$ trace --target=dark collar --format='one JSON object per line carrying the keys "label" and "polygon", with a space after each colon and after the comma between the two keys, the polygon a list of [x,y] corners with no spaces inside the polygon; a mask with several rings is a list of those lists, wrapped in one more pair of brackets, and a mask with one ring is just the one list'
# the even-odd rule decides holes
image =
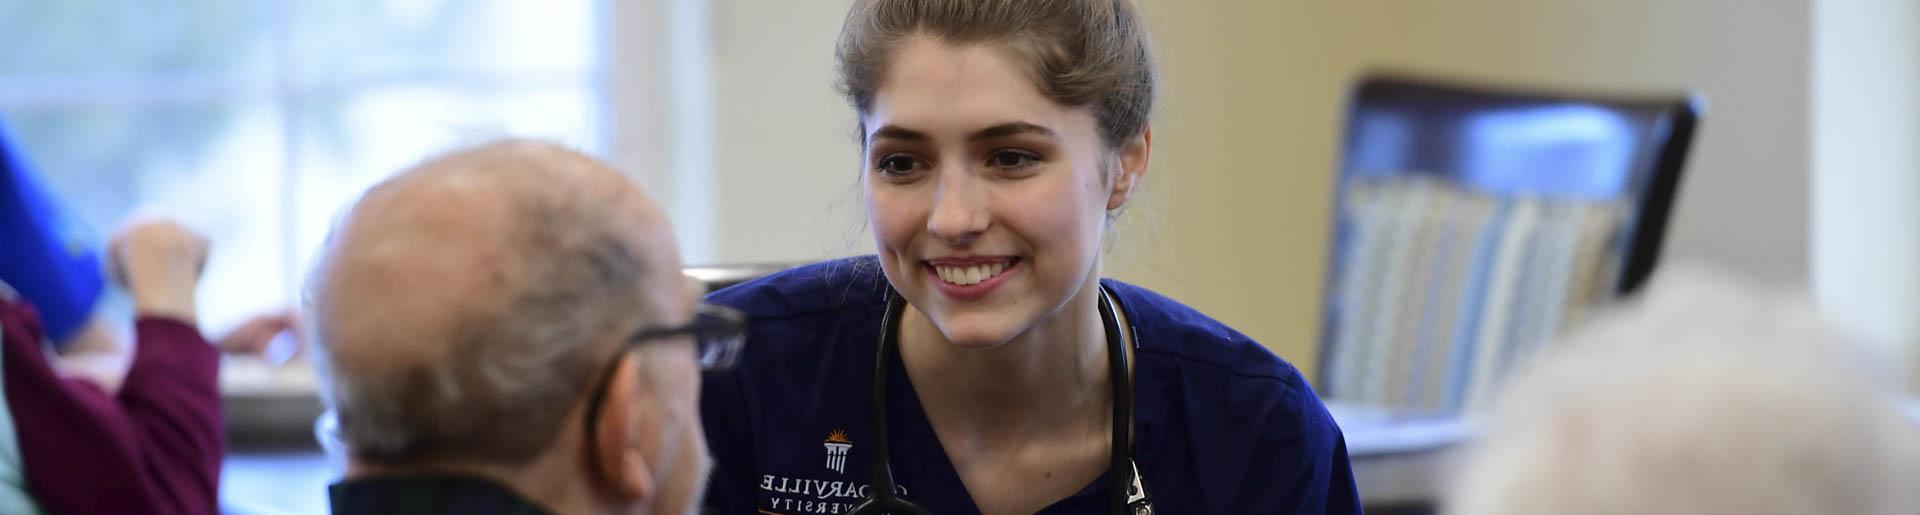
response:
{"label": "dark collar", "polygon": [[521,497],[510,489],[493,481],[471,476],[447,475],[395,475],[348,479],[329,485],[331,512],[340,515],[429,515],[438,514],[505,515],[549,515],[548,511]]}

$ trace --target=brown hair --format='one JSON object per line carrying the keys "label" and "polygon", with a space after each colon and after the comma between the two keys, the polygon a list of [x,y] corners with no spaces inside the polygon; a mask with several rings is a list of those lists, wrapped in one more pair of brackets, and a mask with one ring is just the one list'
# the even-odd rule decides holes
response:
{"label": "brown hair", "polygon": [[839,64],[841,92],[860,114],[868,113],[892,55],[905,40],[918,35],[931,36],[952,44],[991,43],[1001,46],[1027,65],[1041,93],[1064,106],[1091,108],[1105,144],[1115,148],[1145,130],[1154,98],[1156,76],[1146,36],[1131,0],[857,0],[846,18],[836,54]]}

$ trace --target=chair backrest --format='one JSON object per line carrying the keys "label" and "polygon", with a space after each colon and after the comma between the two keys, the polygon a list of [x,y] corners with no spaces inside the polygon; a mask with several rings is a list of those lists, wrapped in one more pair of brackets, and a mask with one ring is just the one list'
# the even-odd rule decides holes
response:
{"label": "chair backrest", "polygon": [[[1418,343],[1420,352],[1384,358],[1385,351],[1341,347],[1381,345],[1377,333],[1355,341],[1353,327],[1377,303],[1400,303],[1406,288],[1428,288],[1419,282],[1432,261],[1398,262],[1394,274],[1357,264],[1357,251],[1397,255],[1413,247],[1364,247],[1370,243],[1416,237],[1436,239],[1426,227],[1366,235],[1366,214],[1389,209],[1402,226],[1437,216],[1453,216],[1462,242],[1450,252],[1492,262],[1504,229],[1510,255],[1515,245],[1536,245],[1544,232],[1522,234],[1505,221],[1524,213],[1529,228],[1571,211],[1607,213],[1602,259],[1582,261],[1596,278],[1595,295],[1618,296],[1634,292],[1654,270],[1685,158],[1704,103],[1693,93],[1647,97],[1575,95],[1427,80],[1389,74],[1365,76],[1350,93],[1342,158],[1339,165],[1321,336],[1320,389],[1336,401],[1356,396],[1357,374],[1393,374],[1405,367],[1435,365],[1430,380],[1451,395],[1433,394],[1430,406],[1461,407],[1475,365],[1489,362],[1472,357],[1471,332],[1498,330],[1482,322],[1538,326],[1532,335],[1548,333],[1561,321],[1559,313],[1529,312],[1486,317],[1459,307],[1464,324],[1433,330],[1465,342]],[[1458,273],[1446,287],[1465,292],[1440,302],[1405,301],[1395,319],[1373,322],[1390,325],[1460,303],[1488,306],[1485,291],[1502,288],[1524,292],[1532,283],[1514,279],[1490,288],[1484,262],[1479,273]],[[1376,387],[1369,395],[1395,397],[1384,404],[1396,405],[1400,394],[1381,394]],[[1471,208],[1471,214],[1446,213]],[[1549,317],[1545,324],[1527,319]]]}
{"label": "chair backrest", "polygon": [[762,263],[764,264],[690,266],[683,269],[683,274],[700,282],[708,293],[746,282],[790,268],[798,265],[788,264]]}

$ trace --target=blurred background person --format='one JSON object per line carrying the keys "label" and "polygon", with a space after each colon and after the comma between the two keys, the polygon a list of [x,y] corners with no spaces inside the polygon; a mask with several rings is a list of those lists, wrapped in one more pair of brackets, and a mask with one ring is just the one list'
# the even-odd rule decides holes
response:
{"label": "blurred background person", "polygon": [[1454,515],[1615,515],[1660,513],[1690,515],[1891,515],[1920,513],[1920,429],[1902,408],[1898,365],[1864,349],[1820,316],[1812,303],[1801,297],[1763,290],[1707,269],[1674,267],[1658,276],[1647,296],[1604,316],[1522,370],[1508,383],[1475,443],[1445,512]]}
{"label": "blurred background person", "polygon": [[[56,367],[67,374],[93,381],[110,392],[118,388],[130,357],[123,323],[118,321],[123,310],[114,308],[99,244],[88,223],[73,210],[71,202],[52,193],[26,153],[11,141],[4,124],[0,124],[0,280],[10,285],[26,303],[31,304],[39,314],[53,351],[57,354]],[[215,340],[220,350],[237,355],[262,355],[274,338],[284,333],[297,338],[292,311],[284,310],[251,316]]]}
{"label": "blurred background person", "polygon": [[[216,349],[239,355],[260,355],[275,336],[293,326],[291,313],[262,314],[245,321],[208,348],[198,328],[197,288],[208,254],[206,237],[168,219],[136,218],[103,249],[65,201],[49,191],[25,154],[15,147],[0,126],[0,284],[5,286],[10,327],[6,381],[4,460],[0,512],[31,511],[42,507],[56,514],[131,510],[158,513],[201,513],[216,509],[220,465],[226,442],[218,394],[213,382],[219,365],[200,358]],[[133,314],[129,317],[111,301],[115,282],[123,287]],[[130,380],[136,390],[122,390]]]}
{"label": "blurred background person", "polygon": [[123,382],[117,389],[59,372],[46,351],[48,337],[31,303],[7,289],[0,303],[0,322],[4,322],[3,380],[9,422],[7,444],[17,443],[17,461],[6,463],[8,474],[23,476],[29,505],[9,496],[10,509],[41,510],[47,513],[135,513],[196,514],[217,512],[217,485],[226,442],[216,381],[218,366],[216,349],[202,338],[195,324],[197,309],[195,290],[209,250],[206,238],[165,219],[131,222],[112,242],[108,263],[131,296],[137,317],[135,346]]}
{"label": "blurred background person", "polygon": [[97,245],[85,222],[49,192],[23,153],[16,149],[4,125],[0,125],[0,277],[39,312],[47,336],[56,349],[64,353],[79,350],[108,350],[116,346],[112,326],[95,313],[107,286]]}

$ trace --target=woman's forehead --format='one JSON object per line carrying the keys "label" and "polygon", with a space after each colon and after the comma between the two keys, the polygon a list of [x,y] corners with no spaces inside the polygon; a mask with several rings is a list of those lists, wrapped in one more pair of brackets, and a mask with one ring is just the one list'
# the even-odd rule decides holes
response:
{"label": "woman's forehead", "polygon": [[1038,125],[1059,133],[1074,131],[1073,114],[1082,114],[1091,127],[1091,115],[1059,104],[1042,94],[1022,65],[1009,52],[984,44],[953,45],[929,38],[917,38],[902,47],[894,58],[864,121],[871,138],[872,132],[888,126],[902,127],[925,133],[971,132],[988,127],[1014,122]]}

